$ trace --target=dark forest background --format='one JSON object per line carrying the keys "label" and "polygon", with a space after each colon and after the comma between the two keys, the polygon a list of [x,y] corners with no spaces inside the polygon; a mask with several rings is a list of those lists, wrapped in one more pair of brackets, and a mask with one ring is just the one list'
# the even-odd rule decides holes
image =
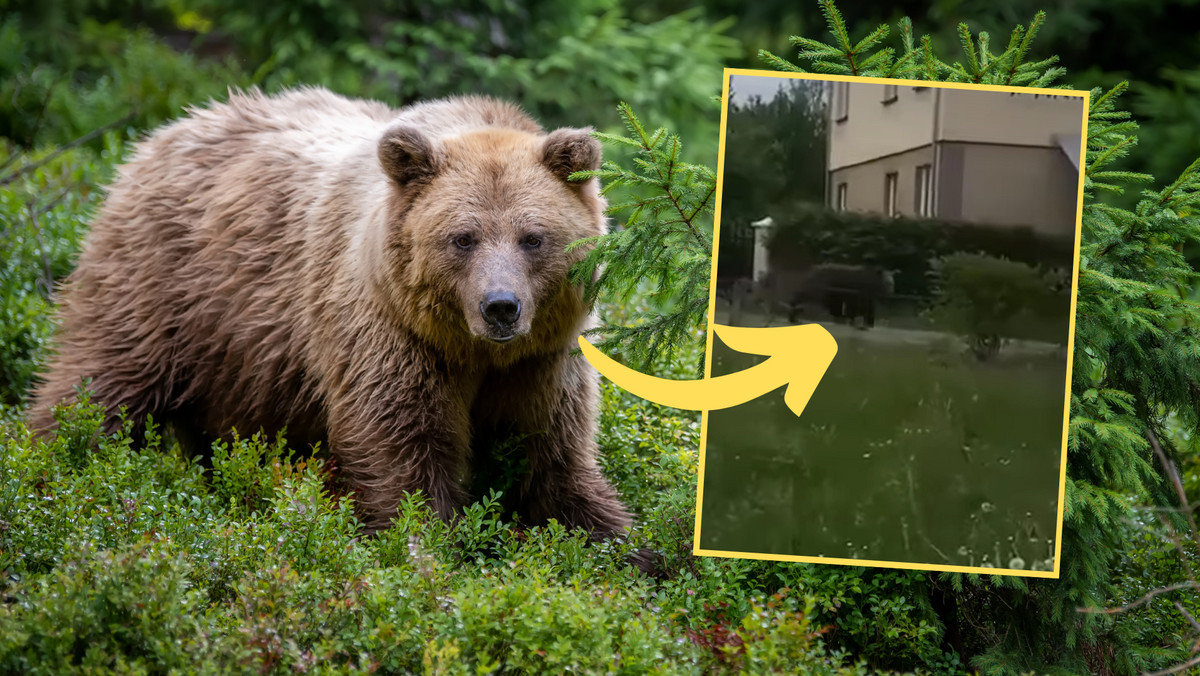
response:
{"label": "dark forest background", "polygon": [[[65,277],[106,184],[136,137],[233,87],[280,88],[308,83],[397,105],[465,91],[515,99],[549,127],[570,124],[623,133],[618,104],[626,101],[650,130],[664,126],[682,138],[684,160],[716,168],[722,68],[764,68],[759,49],[793,59],[792,34],[833,42],[819,2],[459,0],[304,0],[264,3],[228,0],[0,0],[0,599],[0,673],[68,673],[92,671],[294,673],[320,665],[330,673],[644,672],[657,668],[673,673],[867,673],[892,670],[934,673],[1174,673],[1197,663],[1196,538],[1178,537],[1157,518],[1180,497],[1200,502],[1200,454],[1193,434],[1200,414],[1193,280],[1195,208],[1164,214],[1165,199],[1144,214],[1095,210],[1092,233],[1105,241],[1087,288],[1089,353],[1077,351],[1070,475],[1078,502],[1066,541],[1076,547],[1061,580],[1037,581],[691,556],[700,416],[656,406],[605,384],[600,442],[607,472],[641,520],[630,544],[664,552],[664,577],[642,579],[623,564],[628,549],[591,547],[561,529],[524,529],[485,498],[452,528],[440,524],[415,499],[402,507],[403,527],[378,540],[362,541],[348,503],[331,490],[321,466],[293,458],[283,442],[246,438],[216,452],[212,472],[204,473],[151,433],[148,449],[134,448],[125,435],[99,439],[94,405],[64,413],[64,432],[49,443],[30,440],[18,418],[52,330],[50,288]],[[1173,181],[1200,153],[1200,2],[1082,0],[1058,7],[1030,1],[845,2],[839,5],[854,39],[907,15],[944,60],[960,59],[957,24],[988,33],[999,50],[1014,27],[1047,10],[1031,58],[1057,56],[1076,90],[1131,83],[1117,104],[1139,121],[1137,149],[1107,168],[1152,173],[1155,190]],[[805,153],[806,135],[798,133],[754,181],[754,156],[737,157],[745,183],[730,207],[754,213],[754,190],[787,191],[787,152]],[[786,137],[795,101],[752,110]],[[684,379],[701,356],[698,342],[690,352],[653,368]],[[1163,471],[1143,436],[1158,429],[1173,464]],[[1102,193],[1095,200],[1131,208],[1142,186],[1130,185],[1124,194]],[[605,157],[628,167],[634,152],[609,142]],[[1122,604],[1134,604],[1121,613],[1083,612]],[[1193,258],[1190,266],[1170,258],[1178,249]]]}
{"label": "dark forest background", "polygon": [[[258,85],[268,90],[300,83],[319,83],[345,93],[379,98],[395,105],[456,92],[481,91],[518,99],[549,124],[590,123],[605,129],[619,125],[615,104],[626,100],[642,117],[680,132],[694,158],[715,167],[717,110],[711,98],[719,94],[721,67],[766,68],[756,53],[762,49],[790,58],[789,36],[827,37],[819,4],[771,1],[753,3],[603,0],[510,2],[502,0],[432,0],[423,3],[307,0],[283,3],[249,3],[226,0],[190,0],[29,2],[6,0],[0,4],[0,136],[23,147],[68,141],[131,114],[130,126],[143,129],[175,115],[181,105],[223,94],[228,85]],[[1059,55],[1068,83],[1082,89],[1131,81],[1125,104],[1144,122],[1139,151],[1123,168],[1175,177],[1200,150],[1200,1],[1112,2],[1088,0],[1051,8],[1030,0],[1002,3],[943,0],[934,3],[849,1],[839,5],[854,36],[909,15],[917,35],[931,34],[939,54],[958,51],[957,24],[1003,39],[1015,24],[1027,25],[1038,9],[1053,12],[1035,42],[1040,55]]]}

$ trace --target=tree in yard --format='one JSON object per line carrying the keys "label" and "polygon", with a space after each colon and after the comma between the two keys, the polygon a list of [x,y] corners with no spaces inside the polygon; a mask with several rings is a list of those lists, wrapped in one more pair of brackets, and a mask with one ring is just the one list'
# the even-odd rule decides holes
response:
{"label": "tree in yard", "polygon": [[735,75],[731,87],[733,100],[730,105],[727,119],[722,208],[723,222],[757,220],[782,203],[799,200],[818,203],[823,201],[827,124],[821,84],[801,80],[781,79],[781,91],[769,101],[756,97],[739,104],[736,91],[739,76]]}
{"label": "tree in yard", "polygon": [[823,203],[827,130],[826,103],[822,83],[780,78],[772,81],[780,86],[772,98],[738,96],[738,86],[753,76],[733,75],[730,86],[731,96],[726,122],[722,200],[723,237],[718,248],[722,276],[747,276],[751,265],[754,242],[750,224],[774,213],[776,219],[795,202]]}

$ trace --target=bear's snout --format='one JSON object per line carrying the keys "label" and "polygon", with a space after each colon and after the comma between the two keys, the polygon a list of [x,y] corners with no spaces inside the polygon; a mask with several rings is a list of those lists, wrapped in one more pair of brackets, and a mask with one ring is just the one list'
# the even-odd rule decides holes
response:
{"label": "bear's snout", "polygon": [[511,339],[514,335],[514,329],[521,312],[521,304],[518,298],[511,292],[504,291],[487,293],[480,305],[480,310],[484,319],[496,332],[494,339],[502,342]]}

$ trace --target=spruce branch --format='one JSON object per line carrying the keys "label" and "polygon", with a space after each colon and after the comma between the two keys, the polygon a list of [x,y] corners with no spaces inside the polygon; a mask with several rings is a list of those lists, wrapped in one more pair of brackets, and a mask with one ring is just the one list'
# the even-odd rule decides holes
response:
{"label": "spruce branch", "polygon": [[773,54],[769,51],[760,49],[757,54],[762,61],[768,65],[775,67],[778,70],[785,72],[793,72],[806,73],[807,71],[799,66]]}
{"label": "spruce branch", "polygon": [[[964,22],[956,28],[966,61],[946,64],[934,54],[930,35],[920,37],[919,47],[915,46],[911,19],[904,17],[897,24],[902,51],[898,57],[895,47],[878,45],[891,33],[887,24],[878,26],[857,42],[853,41],[845,22],[832,0],[820,0],[820,6],[833,41],[828,43],[802,36],[790,36],[789,40],[798,50],[798,59],[809,62],[814,72],[874,77],[923,79],[933,81],[967,82],[989,84],[1021,85],[1038,87],[1065,86],[1052,84],[1066,72],[1055,65],[1057,56],[1033,63],[1025,63],[1035,34],[1045,20],[1045,12],[1037,12],[1027,30],[1019,25],[1012,31],[1004,51],[998,54],[992,53],[990,34],[984,31],[975,36]],[[803,67],[763,50],[758,55],[764,62],[783,71],[806,72]]]}
{"label": "spruce branch", "polygon": [[932,40],[930,36],[924,35],[921,40],[925,66],[925,75],[927,80],[934,81],[938,79],[937,74],[940,64],[937,60],[932,51]]}
{"label": "spruce branch", "polygon": [[897,24],[899,29],[899,33],[901,37],[901,42],[906,56],[913,54],[915,52],[913,40],[913,32],[911,19],[907,16],[900,19]]}
{"label": "spruce branch", "polygon": [[913,51],[909,51],[892,65],[884,76],[891,78],[899,78],[905,75],[910,75],[912,68],[909,63],[914,61],[917,52]]}
{"label": "spruce branch", "polygon": [[[607,197],[619,193],[621,197],[610,202],[607,214],[625,216],[624,226],[603,235],[573,242],[567,249],[588,249],[582,261],[572,269],[571,282],[583,284],[587,304],[596,303],[602,290],[618,305],[626,306],[629,315],[585,332],[587,336],[602,336],[595,346],[614,352],[643,371],[674,354],[675,350],[700,335],[707,309],[709,276],[712,252],[711,225],[700,220],[713,213],[717,179],[710,168],[682,161],[682,140],[662,127],[650,132],[627,103],[620,103],[617,110],[628,133],[621,135],[594,132],[595,137],[610,144],[635,150],[627,169],[607,160],[599,170],[575,173],[573,179],[597,177],[605,181],[601,193]],[[645,297],[650,306],[633,302],[636,297]]]}
{"label": "spruce branch", "polygon": [[1004,71],[1005,77],[1003,84],[1007,85],[1011,85],[1014,78],[1021,63],[1024,59],[1026,51],[1022,50],[1024,31],[1023,26],[1017,25],[1010,35],[1009,43],[1004,52],[1009,55]]}
{"label": "spruce branch", "polygon": [[819,0],[821,10],[826,19],[828,26],[840,45],[846,50],[850,50],[850,38],[844,20],[836,6],[834,0]]}
{"label": "spruce branch", "polygon": [[[980,63],[973,43],[973,39],[968,26],[964,23],[958,24],[958,33],[972,73],[977,76],[980,71]],[[960,67],[958,69],[965,77],[972,77]]]}
{"label": "spruce branch", "polygon": [[[1177,179],[1164,189],[1158,199],[1159,204],[1165,206],[1171,206],[1176,208],[1196,205],[1200,200],[1200,162],[1200,158],[1196,158],[1181,174]],[[1182,191],[1183,197],[1172,199],[1175,191]]]}

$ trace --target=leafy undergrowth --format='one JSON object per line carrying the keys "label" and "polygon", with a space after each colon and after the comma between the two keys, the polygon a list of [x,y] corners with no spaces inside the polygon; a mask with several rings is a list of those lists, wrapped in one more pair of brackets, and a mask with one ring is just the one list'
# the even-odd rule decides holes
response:
{"label": "leafy undergrowth", "polygon": [[[826,643],[822,609],[854,602],[847,586],[802,595],[787,588],[815,584],[808,567],[691,557],[690,540],[693,505],[696,421],[636,402],[605,386],[606,448],[623,494],[646,517],[628,541],[596,546],[558,526],[526,529],[498,510],[495,494],[473,505],[452,526],[442,522],[415,496],[403,505],[394,527],[373,538],[360,536],[351,496],[338,494],[321,460],[294,457],[282,440],[239,439],[216,452],[211,473],[185,457],[151,425],[144,447],[132,444],[127,433],[99,435],[101,408],[89,400],[60,411],[62,431],[50,441],[33,439],[9,408],[4,417],[0,467],[0,671],[7,673],[133,672],[380,673],[663,673],[762,672],[865,673],[865,665],[845,665]],[[623,562],[634,546],[650,546],[664,553],[668,572],[664,580],[647,579]]]}
{"label": "leafy undergrowth", "polygon": [[[956,655],[943,649],[943,630],[927,601],[929,580],[923,573],[701,557],[692,554],[700,416],[651,404],[604,384],[600,436],[604,468],[639,519],[628,541],[598,547],[559,527],[525,528],[501,510],[498,494],[472,505],[454,526],[441,523],[417,496],[403,505],[395,526],[376,537],[362,537],[351,500],[325,464],[291,451],[285,440],[254,437],[215,447],[211,471],[182,456],[171,439],[152,429],[140,447],[127,434],[99,435],[99,405],[86,402],[61,411],[62,429],[52,440],[33,440],[19,419],[51,329],[49,287],[66,274],[104,182],[126,149],[117,131],[107,133],[101,152],[81,147],[1,157],[0,212],[0,673],[56,674],[71,673],[862,673],[882,669],[962,670]],[[647,579],[625,563],[629,551],[643,546],[662,554],[663,576]],[[649,369],[666,377],[693,378],[702,343],[693,339],[691,352]]]}

